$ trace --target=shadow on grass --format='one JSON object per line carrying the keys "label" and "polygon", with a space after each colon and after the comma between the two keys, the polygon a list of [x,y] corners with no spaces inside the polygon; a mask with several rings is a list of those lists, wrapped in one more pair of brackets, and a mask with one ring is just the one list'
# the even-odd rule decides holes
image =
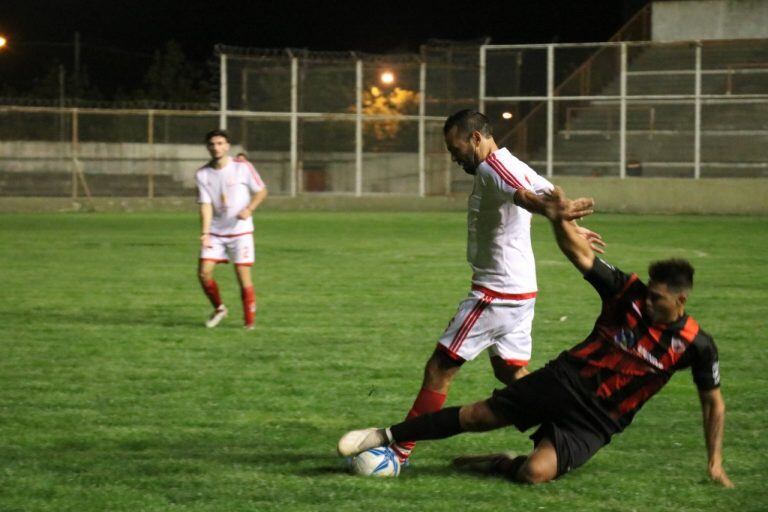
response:
{"label": "shadow on grass", "polygon": [[[74,314],[70,312],[58,312],[51,310],[45,310],[45,323],[58,329],[66,326],[75,327],[80,326],[97,327],[166,327],[177,328],[181,327],[205,329],[204,323],[209,312],[205,307],[201,307],[199,317],[193,319],[186,316],[179,317],[178,313],[181,307],[175,307],[154,305],[155,306],[130,309],[126,307],[119,310],[90,310],[86,313],[80,314]],[[227,330],[238,331],[243,331],[240,320],[236,318],[218,328]],[[13,319],[12,315],[8,313],[0,313],[0,322]]]}
{"label": "shadow on grass", "polygon": [[[232,443],[228,440],[218,443],[207,440],[194,440],[175,441],[156,439],[144,439],[110,444],[72,440],[66,440],[37,453],[39,460],[44,460],[48,470],[78,473],[97,466],[118,480],[127,478],[153,476],[174,478],[179,475],[200,475],[214,472],[213,467],[250,467],[260,472],[274,475],[303,477],[345,475],[349,473],[348,462],[331,451],[304,452],[296,448],[282,450],[256,443]],[[449,477],[461,474],[446,461],[436,463],[414,464],[403,469],[401,475],[405,477]],[[113,466],[114,461],[121,462]]]}

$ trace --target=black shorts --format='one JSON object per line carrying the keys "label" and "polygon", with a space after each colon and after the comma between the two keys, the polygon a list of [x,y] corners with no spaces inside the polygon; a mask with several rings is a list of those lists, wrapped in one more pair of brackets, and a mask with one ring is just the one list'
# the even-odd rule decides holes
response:
{"label": "black shorts", "polygon": [[487,402],[494,412],[510,421],[522,432],[540,424],[540,426],[530,437],[536,446],[544,439],[549,439],[555,447],[557,456],[557,477],[584,464],[588,460],[601,448],[609,443],[611,434],[605,432],[595,420],[594,411],[590,411],[564,383],[559,380],[551,368],[545,367],[530,374],[504,389],[496,390]]}

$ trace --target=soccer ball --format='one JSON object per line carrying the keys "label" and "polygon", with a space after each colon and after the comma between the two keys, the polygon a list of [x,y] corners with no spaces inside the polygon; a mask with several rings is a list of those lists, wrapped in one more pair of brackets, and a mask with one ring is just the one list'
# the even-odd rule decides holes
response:
{"label": "soccer ball", "polygon": [[350,460],[350,466],[353,474],[368,476],[385,477],[397,477],[400,471],[400,463],[398,458],[394,451],[388,447],[379,447],[362,452]]}

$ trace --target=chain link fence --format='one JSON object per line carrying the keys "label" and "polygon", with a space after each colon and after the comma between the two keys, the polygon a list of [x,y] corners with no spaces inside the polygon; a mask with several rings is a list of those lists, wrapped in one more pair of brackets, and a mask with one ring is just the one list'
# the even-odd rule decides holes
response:
{"label": "chain link fence", "polygon": [[208,159],[202,136],[212,128],[225,127],[232,133],[233,153],[244,152],[254,162],[273,193],[288,195],[327,193],[359,196],[376,194],[445,195],[468,189],[472,181],[452,164],[443,144],[442,125],[446,116],[462,108],[482,108],[493,122],[497,141],[547,176],[767,177],[768,171],[768,40],[665,43],[624,41],[584,44],[512,45],[459,44],[433,41],[414,55],[377,55],[217,47],[216,60],[220,81],[217,102],[211,109],[135,108],[22,105],[0,100],[0,196],[174,196],[194,194],[194,171]]}
{"label": "chain link fence", "polygon": [[436,195],[450,194],[453,186],[451,163],[443,147],[442,126],[445,116],[457,109],[477,107],[478,46],[434,41],[418,54],[384,55],[216,47],[216,61],[220,78],[220,95],[214,109],[138,108],[22,105],[0,100],[0,195],[76,196],[83,193],[99,196],[166,196],[194,194],[193,172],[208,159],[202,135],[217,126],[229,129],[234,143],[233,153],[245,152],[259,170],[273,193],[291,195],[310,193]]}

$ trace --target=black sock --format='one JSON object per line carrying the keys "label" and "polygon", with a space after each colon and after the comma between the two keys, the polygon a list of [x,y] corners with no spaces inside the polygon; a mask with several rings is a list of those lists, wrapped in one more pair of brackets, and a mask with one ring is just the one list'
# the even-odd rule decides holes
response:
{"label": "black sock", "polygon": [[504,474],[508,478],[514,480],[521,481],[518,477],[518,473],[520,469],[525,463],[528,457],[526,456],[518,456],[511,460],[505,460],[500,463],[495,469],[500,473]]}
{"label": "black sock", "polygon": [[394,441],[415,441],[441,439],[455,435],[463,432],[459,420],[459,413],[460,407],[449,407],[436,412],[422,415],[403,422],[390,427],[390,431]]}

